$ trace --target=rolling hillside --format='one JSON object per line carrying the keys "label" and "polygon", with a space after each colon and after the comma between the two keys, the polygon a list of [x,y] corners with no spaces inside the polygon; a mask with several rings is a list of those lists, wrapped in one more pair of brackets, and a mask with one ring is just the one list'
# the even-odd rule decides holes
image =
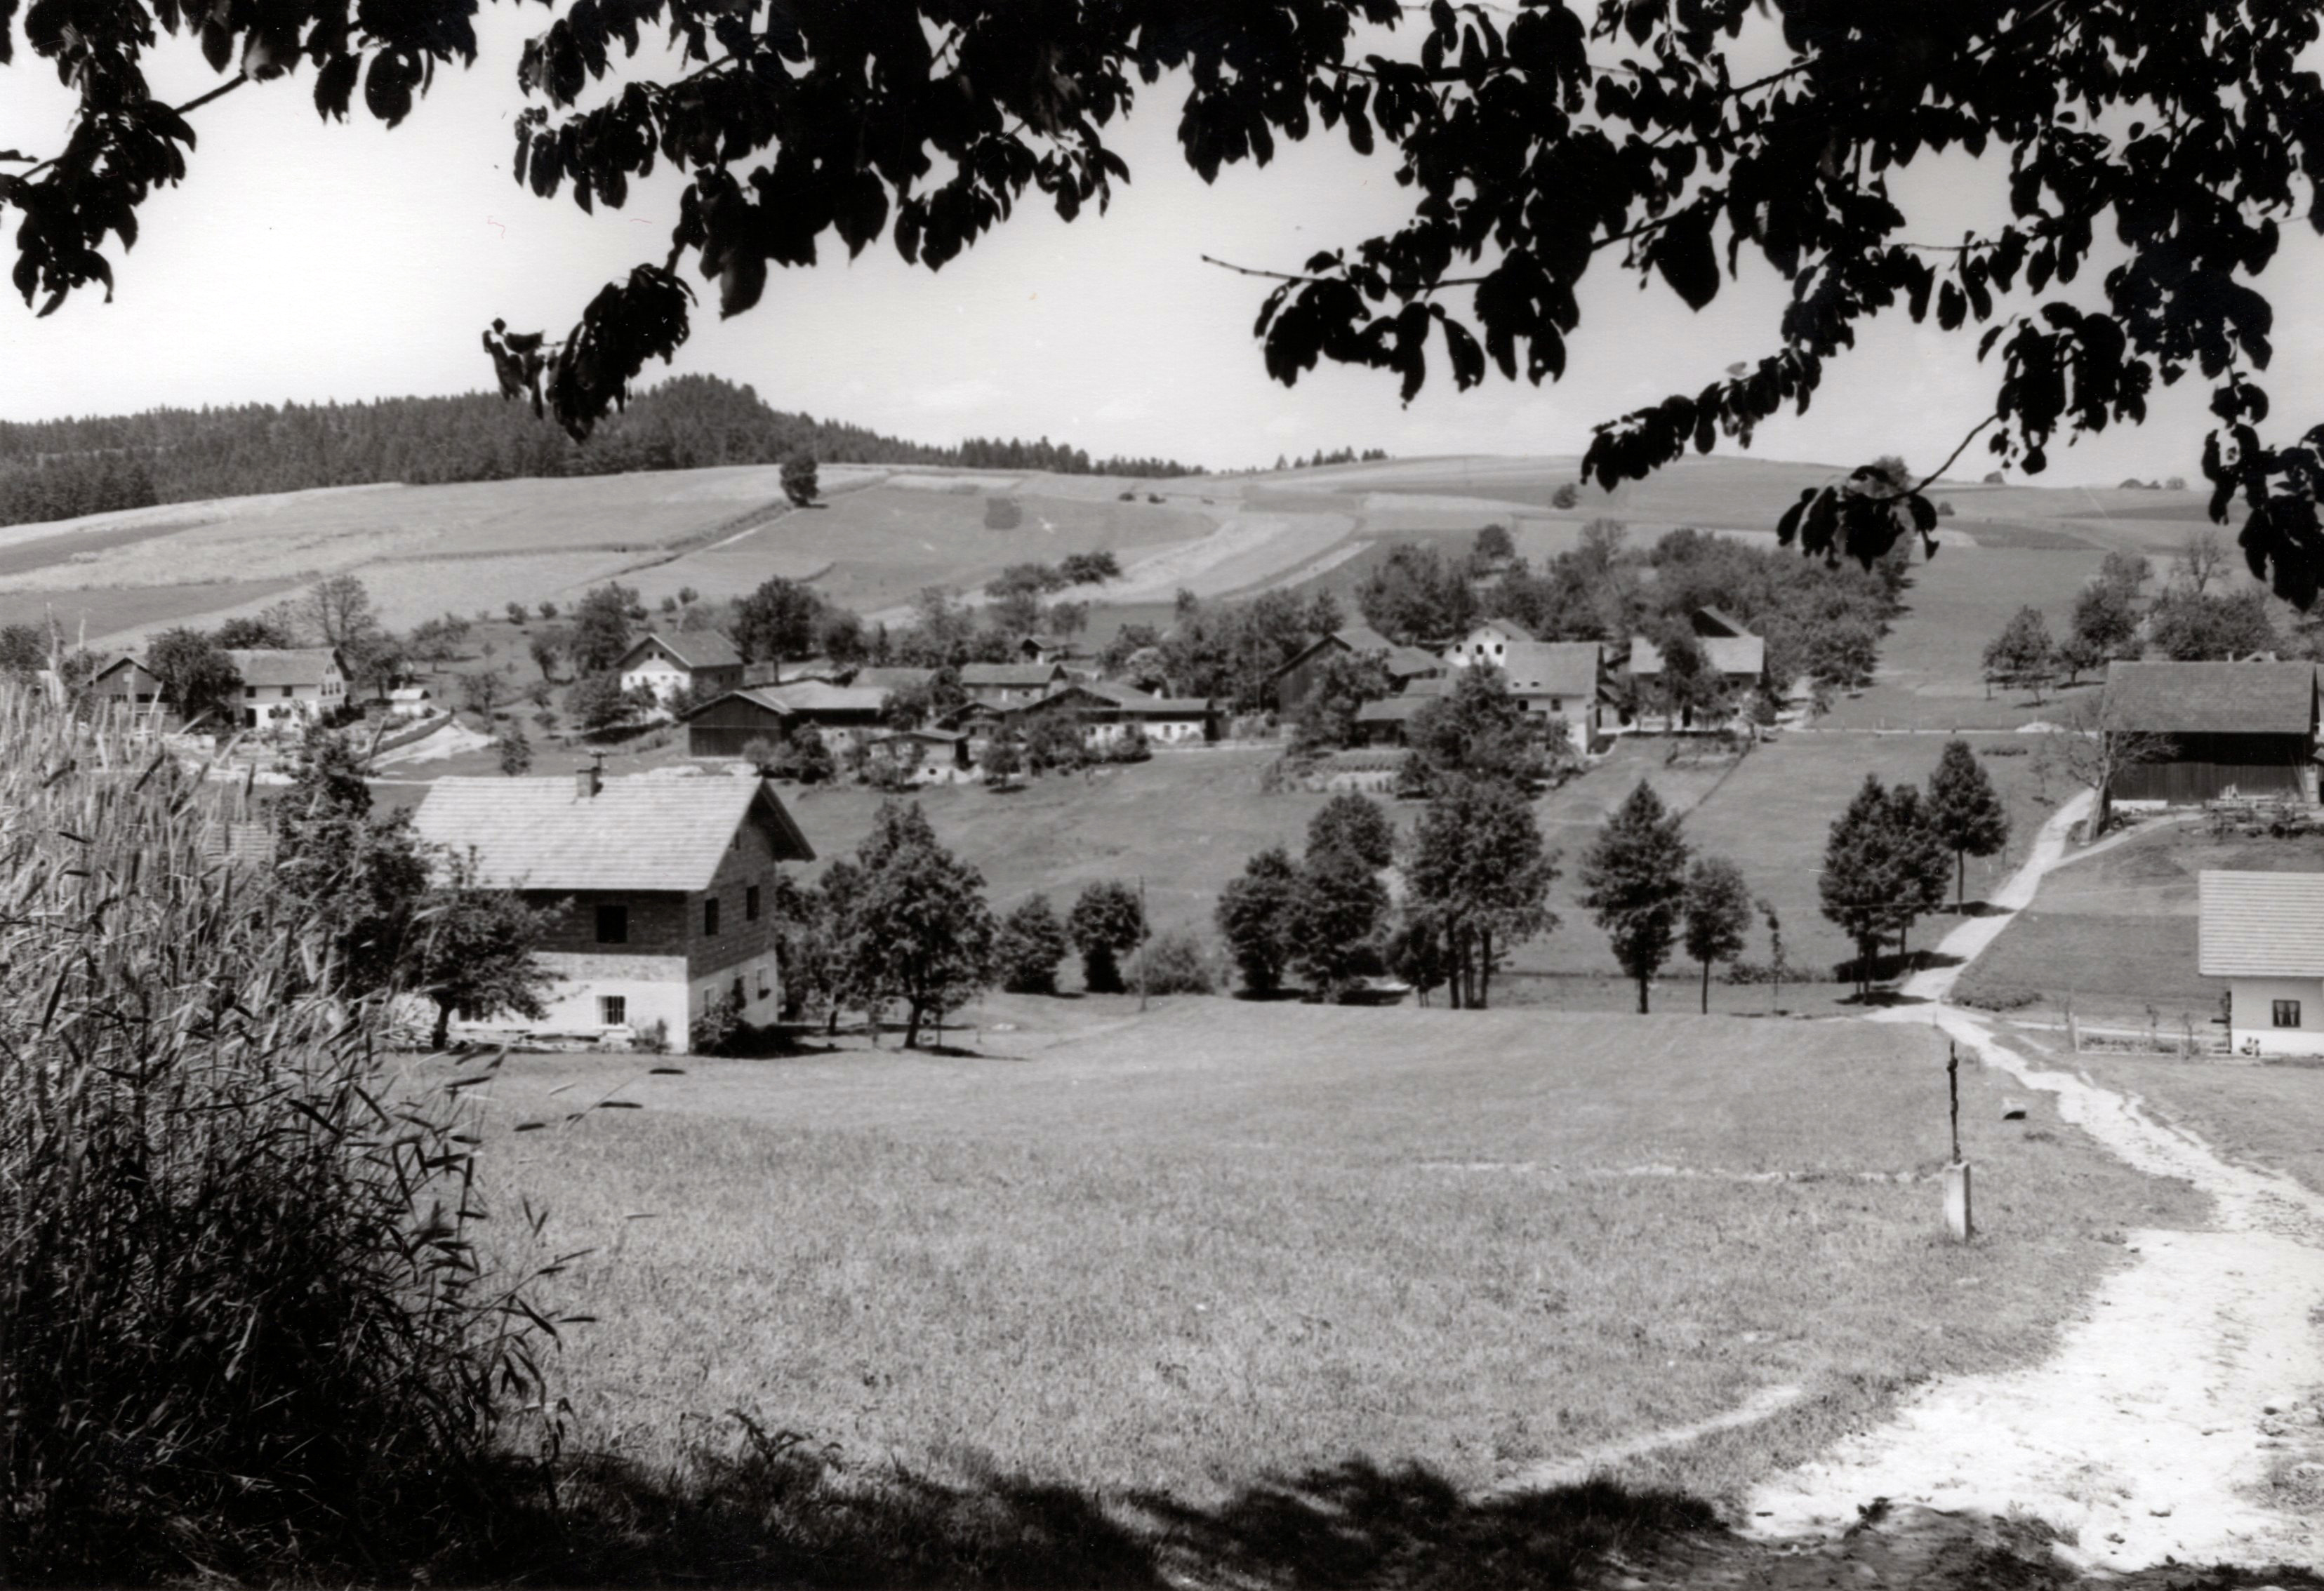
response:
{"label": "rolling hillside", "polygon": [[[1831,466],[1720,457],[1690,460],[1609,494],[1585,488],[1571,510],[1552,506],[1575,460],[1462,457],[1404,460],[1252,475],[1157,481],[923,465],[825,465],[823,506],[791,510],[771,464],[452,484],[354,486],[178,503],[0,529],[0,623],[53,618],[93,644],[257,608],[318,575],[353,571],[367,581],[391,624],[442,612],[569,599],[591,585],[618,577],[654,598],[688,584],[713,595],[744,591],[771,575],[812,580],[835,601],[871,615],[899,611],[929,584],[972,592],[1005,564],[1104,547],[1120,555],[1124,576],[1097,596],[1102,607],[1146,617],[1183,588],[1213,598],[1319,583],[1351,591],[1387,544],[1407,538],[1464,544],[1487,521],[1510,525],[1522,553],[1536,560],[1572,546],[1590,519],[1616,516],[1643,542],[1681,524],[1770,540],[1775,519],[1802,489],[1834,477]],[[2113,547],[2162,553],[2203,522],[2199,493],[1946,484],[1935,493],[1956,507],[1941,530],[1943,557],[1921,574],[1918,597],[1941,621],[1933,648],[1901,633],[1889,659],[1896,691],[1966,703],[1982,694],[1950,635],[1987,635],[2018,602],[2063,602]]]}

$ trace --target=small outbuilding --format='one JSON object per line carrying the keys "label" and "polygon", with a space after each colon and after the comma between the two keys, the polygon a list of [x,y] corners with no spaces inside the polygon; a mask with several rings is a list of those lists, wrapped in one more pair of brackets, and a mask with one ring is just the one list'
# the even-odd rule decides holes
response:
{"label": "small outbuilding", "polygon": [[2238,1053],[2258,1055],[2324,1055],[2324,873],[2204,870],[2200,874],[2200,973],[2228,981],[2230,1046]]}

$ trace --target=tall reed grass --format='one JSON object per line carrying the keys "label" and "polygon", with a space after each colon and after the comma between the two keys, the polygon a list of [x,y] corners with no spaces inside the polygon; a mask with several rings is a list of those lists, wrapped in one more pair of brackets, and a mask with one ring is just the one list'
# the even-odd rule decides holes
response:
{"label": "tall reed grass", "polygon": [[374,1044],[383,1012],[335,995],[324,934],[267,868],[217,855],[216,788],[107,725],[78,721],[26,690],[0,689],[0,1583],[174,1578],[402,1577],[487,1521],[511,1471],[496,1456],[505,1422],[540,1396],[533,1348],[552,1325],[477,1258],[473,1137],[454,1084],[425,1087],[391,1074]]}

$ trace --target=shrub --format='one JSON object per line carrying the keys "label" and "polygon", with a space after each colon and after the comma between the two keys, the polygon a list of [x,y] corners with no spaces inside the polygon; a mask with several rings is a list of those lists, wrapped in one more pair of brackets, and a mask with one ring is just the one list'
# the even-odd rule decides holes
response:
{"label": "shrub", "polygon": [[0,1476],[12,1582],[415,1578],[442,1541],[513,1502],[493,1477],[493,1447],[512,1404],[539,1398],[529,1311],[476,1258],[474,1125],[453,1090],[389,1077],[378,1059],[387,1004],[327,985],[328,926],[273,873],[206,855],[218,831],[210,795],[165,758],[123,779],[126,751],[23,692],[0,690],[0,880],[10,904],[0,938],[0,1406],[10,1412]]}
{"label": "shrub", "polygon": [[1219,977],[1211,954],[1194,933],[1174,929],[1156,935],[1133,958],[1130,979],[1131,986],[1149,994],[1212,994],[1218,986]]}
{"label": "shrub", "polygon": [[1979,755],[1990,758],[2011,758],[2028,755],[2028,748],[2019,744],[1996,744],[1979,748]]}
{"label": "shrub", "polygon": [[1973,1008],[1995,1012],[2019,1010],[2039,1003],[2044,998],[2042,992],[2022,985],[1995,983],[1991,984],[1975,984],[1966,990],[1956,992],[1953,998],[1955,1003]]}

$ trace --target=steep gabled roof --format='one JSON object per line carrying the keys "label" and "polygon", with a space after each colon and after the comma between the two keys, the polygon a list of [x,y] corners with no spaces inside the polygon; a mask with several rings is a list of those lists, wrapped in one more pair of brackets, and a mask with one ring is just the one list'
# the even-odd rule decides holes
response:
{"label": "steep gabled roof", "polygon": [[345,667],[334,648],[227,649],[226,653],[246,686],[319,685],[327,673],[335,667],[344,676]]}
{"label": "steep gabled roof", "polygon": [[1489,630],[1501,635],[1505,639],[1515,642],[1532,642],[1536,639],[1529,631],[1515,621],[1505,618],[1494,618],[1478,621],[1463,637],[1464,640],[1480,631]]}
{"label": "steep gabled roof", "polygon": [[728,638],[711,630],[669,635],[650,630],[640,639],[622,655],[616,670],[625,670],[649,645],[658,645],[689,669],[742,667],[743,658]]}
{"label": "steep gabled roof", "polygon": [[1511,644],[1499,665],[1511,692],[1519,696],[1548,695],[1595,698],[1600,669],[1599,648],[1595,641],[1526,642]]}
{"label": "steep gabled roof", "polygon": [[767,826],[778,860],[811,861],[813,851],[779,799],[757,778],[709,777],[607,778],[595,796],[579,795],[574,778],[448,777],[437,781],[417,811],[414,826],[423,840],[475,858],[479,880],[488,885],[539,890],[622,890],[688,892],[707,888],[743,823],[755,820]]}
{"label": "steep gabled roof", "polygon": [[1700,638],[1723,637],[1738,638],[1749,636],[1752,632],[1738,620],[1715,606],[1704,606],[1695,610],[1692,617],[1692,628]]}
{"label": "steep gabled roof", "polygon": [[1097,697],[1124,710],[1149,715],[1201,715],[1211,712],[1212,704],[1208,699],[1193,697],[1167,697],[1152,694],[1114,681],[1080,681],[1060,688],[1053,696],[1074,690]]}
{"label": "steep gabled roof", "polygon": [[881,666],[860,668],[848,682],[855,687],[894,691],[918,687],[932,682],[937,671],[934,668],[897,666]]}
{"label": "steep gabled roof", "polygon": [[[1763,638],[1747,635],[1735,637],[1699,636],[1698,644],[1713,672],[1728,676],[1758,677],[1766,669],[1766,643]],[[1634,636],[1630,642],[1629,672],[1634,676],[1654,676],[1664,671],[1664,658],[1659,648],[1644,636]]]}
{"label": "steep gabled roof", "polygon": [[2115,662],[2108,667],[2102,718],[2111,729],[2163,733],[2246,733],[2306,734],[2314,724],[2316,669],[2310,663],[2221,662]]}
{"label": "steep gabled roof", "polygon": [[2210,977],[2324,977],[2324,872],[2255,872],[2203,869],[2200,875],[2200,974]]}

